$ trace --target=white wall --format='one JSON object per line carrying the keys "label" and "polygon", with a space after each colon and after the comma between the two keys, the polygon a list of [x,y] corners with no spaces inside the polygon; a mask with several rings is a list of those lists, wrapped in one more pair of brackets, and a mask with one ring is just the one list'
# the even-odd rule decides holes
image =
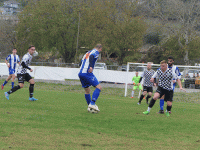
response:
{"label": "white wall", "polygon": [[[66,79],[78,79],[79,68],[71,68],[55,67],[37,66],[30,66],[34,71],[30,73],[29,69],[28,72],[30,75],[36,79],[53,80],[59,80],[63,81]],[[132,77],[135,76],[135,72],[127,72],[108,70],[97,70],[98,69],[94,70],[94,72],[95,75],[99,81],[115,82],[120,83],[126,83],[126,79],[128,83],[132,83]],[[5,63],[0,63],[0,75],[8,75],[8,68]]]}

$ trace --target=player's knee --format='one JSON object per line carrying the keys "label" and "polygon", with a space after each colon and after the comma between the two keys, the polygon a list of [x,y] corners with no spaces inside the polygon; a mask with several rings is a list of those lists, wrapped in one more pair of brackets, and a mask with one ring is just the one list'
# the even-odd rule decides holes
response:
{"label": "player's knee", "polygon": [[22,88],[24,87],[24,84],[21,84],[19,85],[21,89]]}

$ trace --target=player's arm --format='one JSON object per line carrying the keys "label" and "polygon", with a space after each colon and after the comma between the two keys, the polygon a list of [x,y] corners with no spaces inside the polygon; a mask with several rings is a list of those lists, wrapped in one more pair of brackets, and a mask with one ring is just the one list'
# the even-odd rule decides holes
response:
{"label": "player's arm", "polygon": [[18,63],[20,66],[20,58],[18,56]]}
{"label": "player's arm", "polygon": [[155,83],[156,82],[156,78],[158,74],[157,75],[157,70],[151,78],[150,81],[151,82]]}
{"label": "player's arm", "polygon": [[179,86],[179,89],[185,91],[186,92],[182,87],[181,81],[180,80],[177,75],[178,74],[172,73],[173,74],[173,78],[176,79],[177,82]]}
{"label": "player's arm", "polygon": [[25,64],[24,60],[21,64],[23,68],[27,68],[28,69],[32,72],[33,70]]}
{"label": "player's arm", "polygon": [[91,73],[93,72],[94,62],[94,55],[90,55],[89,58],[89,71],[88,69],[89,73]]}
{"label": "player's arm", "polygon": [[10,67],[10,63],[9,65],[8,61],[10,59],[10,55],[8,55],[5,60],[5,62],[8,68]]}

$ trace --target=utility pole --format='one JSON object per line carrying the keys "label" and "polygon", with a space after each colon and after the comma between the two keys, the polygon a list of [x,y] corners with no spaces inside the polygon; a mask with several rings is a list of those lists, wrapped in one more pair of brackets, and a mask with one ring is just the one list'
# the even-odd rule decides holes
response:
{"label": "utility pole", "polygon": [[78,49],[79,37],[79,33],[80,19],[80,10],[79,12],[79,16],[78,27],[77,40],[76,52],[75,57],[75,64],[77,64],[77,55]]}

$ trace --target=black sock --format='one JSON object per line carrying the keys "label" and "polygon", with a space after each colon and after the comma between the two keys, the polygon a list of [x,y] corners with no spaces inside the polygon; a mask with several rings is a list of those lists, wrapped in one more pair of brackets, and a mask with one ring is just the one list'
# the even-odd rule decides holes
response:
{"label": "black sock", "polygon": [[151,109],[154,105],[156,101],[155,99],[154,101],[153,97],[150,102],[149,106]]}
{"label": "black sock", "polygon": [[141,95],[140,98],[139,102],[141,103],[141,102],[144,97],[144,95]]}
{"label": "black sock", "polygon": [[167,110],[168,112],[171,111],[172,106],[167,106]]}
{"label": "black sock", "polygon": [[33,97],[34,85],[35,84],[30,84],[29,88],[30,98],[32,98]]}
{"label": "black sock", "polygon": [[20,89],[20,86],[18,85],[14,87],[9,91],[6,93],[10,94],[13,93],[19,89]]}
{"label": "black sock", "polygon": [[148,95],[146,98],[146,102],[148,102],[148,99],[152,97]]}

